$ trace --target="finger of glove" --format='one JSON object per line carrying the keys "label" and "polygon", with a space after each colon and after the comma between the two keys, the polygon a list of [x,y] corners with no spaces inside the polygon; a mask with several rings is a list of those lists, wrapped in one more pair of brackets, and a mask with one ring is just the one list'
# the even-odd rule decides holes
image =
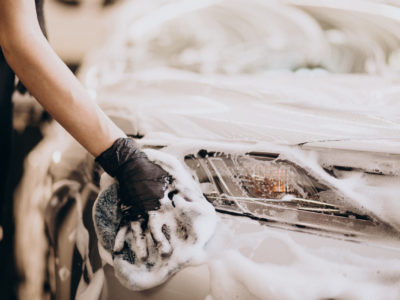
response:
{"label": "finger of glove", "polygon": [[157,180],[161,181],[164,178],[171,175],[163,169],[158,165],[150,161],[147,158],[143,157],[142,158],[131,160],[122,165],[117,174],[117,177],[125,178],[129,180],[138,181],[145,179]]}
{"label": "finger of glove", "polygon": [[151,204],[146,205],[134,204],[128,207],[127,207],[122,211],[123,219],[128,220],[129,222],[133,221],[137,221],[141,219],[147,219],[147,212],[150,211],[154,211],[159,209],[160,208],[160,204],[158,200],[157,201],[157,205],[149,205]]}
{"label": "finger of glove", "polygon": [[119,252],[123,250],[125,238],[128,228],[129,227],[125,225],[125,226],[120,227],[115,238],[114,243],[113,251],[115,252]]}
{"label": "finger of glove", "polygon": [[142,228],[141,224],[139,221],[135,221],[130,223],[132,234],[133,239],[132,246],[132,250],[135,254],[138,259],[142,261],[146,260],[148,256],[147,248],[145,235]]}
{"label": "finger of glove", "polygon": [[193,203],[183,197],[181,192],[179,192],[173,195],[174,206],[175,205],[172,211],[174,216],[175,223],[172,224],[176,227],[171,227],[174,233],[174,236],[179,239],[185,241],[185,243],[195,243],[197,239],[197,235],[193,227],[193,222],[199,214],[199,208]]}
{"label": "finger of glove", "polygon": [[158,251],[162,258],[168,257],[171,255],[173,250],[171,245],[164,233],[165,231],[165,226],[162,214],[154,212],[150,212],[152,213],[149,213],[149,217],[148,226],[150,231],[153,238],[156,243],[158,250]]}
{"label": "finger of glove", "polygon": [[121,226],[123,225],[130,224],[130,222],[135,221],[137,221],[143,219],[144,215],[144,214],[141,210],[139,213],[138,209],[134,209],[132,205],[127,206],[122,203],[122,200],[121,202],[121,214],[122,212]]}
{"label": "finger of glove", "polygon": [[152,203],[152,202],[156,203],[157,202],[164,197],[165,185],[159,182],[155,181],[144,180],[139,182],[132,182],[132,189],[131,187],[126,195],[133,196],[132,201],[134,203],[139,201],[136,200],[139,200],[145,204],[147,202]]}
{"label": "finger of glove", "polygon": [[135,160],[134,166],[130,166],[129,169],[133,178],[137,178],[139,179],[144,177],[147,178],[157,179],[169,176],[169,173],[165,171],[162,167],[155,163],[147,159],[147,157],[145,157]]}
{"label": "finger of glove", "polygon": [[123,204],[128,206],[132,206],[134,211],[145,212],[158,209],[160,206],[160,201],[164,196],[165,190],[165,186],[159,182],[149,181],[145,180],[137,183],[132,182],[130,185],[120,185],[120,197]]}
{"label": "finger of glove", "polygon": [[148,231],[150,230],[146,231],[146,241],[148,256],[146,263],[149,265],[155,265],[159,258],[157,246],[156,242],[154,240],[152,235],[150,231]]}

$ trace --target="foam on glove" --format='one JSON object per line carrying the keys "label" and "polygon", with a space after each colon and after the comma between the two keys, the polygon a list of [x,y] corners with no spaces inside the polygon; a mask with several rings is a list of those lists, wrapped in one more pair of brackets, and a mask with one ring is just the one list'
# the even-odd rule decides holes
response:
{"label": "foam on glove", "polygon": [[178,271],[187,266],[201,263],[206,257],[204,247],[214,233],[217,222],[217,218],[214,208],[204,197],[198,184],[178,160],[168,154],[153,150],[145,150],[147,157],[175,178],[167,186],[164,194],[160,201],[160,206],[158,210],[148,212],[148,219],[121,223],[123,216],[118,195],[118,183],[106,174],[102,176],[101,191],[94,205],[93,216],[102,259],[114,266],[115,274],[122,284],[132,290],[142,290],[151,288],[164,282]]}

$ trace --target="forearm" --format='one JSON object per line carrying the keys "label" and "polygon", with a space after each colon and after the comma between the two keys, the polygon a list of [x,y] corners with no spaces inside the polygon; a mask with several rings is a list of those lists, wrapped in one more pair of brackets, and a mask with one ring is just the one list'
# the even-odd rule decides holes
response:
{"label": "forearm", "polygon": [[42,34],[36,29],[20,32],[11,39],[6,39],[1,46],[8,63],[30,92],[57,121],[80,143],[93,155],[97,156],[111,145],[116,139],[125,135],[101,110],[88,94],[81,84],[54,52]]}

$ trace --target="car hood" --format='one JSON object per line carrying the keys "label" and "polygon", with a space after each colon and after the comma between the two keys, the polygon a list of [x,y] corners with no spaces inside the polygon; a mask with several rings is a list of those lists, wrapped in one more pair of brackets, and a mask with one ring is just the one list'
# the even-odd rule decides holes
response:
{"label": "car hood", "polygon": [[400,153],[400,118],[398,114],[400,105],[397,99],[400,94],[399,81],[369,76],[330,75],[322,72],[309,72],[305,74],[277,73],[248,77],[244,76],[225,78],[215,76],[201,77],[191,73],[161,70],[153,70],[122,78],[117,83],[104,86],[96,91],[98,100],[102,107],[128,134],[145,136],[149,138],[169,137],[188,139],[253,143],[258,142],[268,142],[289,145],[312,143],[320,146],[326,143],[331,147],[347,148],[381,152]]}

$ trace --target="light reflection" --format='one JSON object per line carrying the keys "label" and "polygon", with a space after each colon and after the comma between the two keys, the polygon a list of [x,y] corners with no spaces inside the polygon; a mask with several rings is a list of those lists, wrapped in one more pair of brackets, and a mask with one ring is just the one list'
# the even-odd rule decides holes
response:
{"label": "light reflection", "polygon": [[61,160],[61,152],[59,151],[55,151],[54,153],[53,151],[52,157],[52,161],[56,164],[58,164]]}

